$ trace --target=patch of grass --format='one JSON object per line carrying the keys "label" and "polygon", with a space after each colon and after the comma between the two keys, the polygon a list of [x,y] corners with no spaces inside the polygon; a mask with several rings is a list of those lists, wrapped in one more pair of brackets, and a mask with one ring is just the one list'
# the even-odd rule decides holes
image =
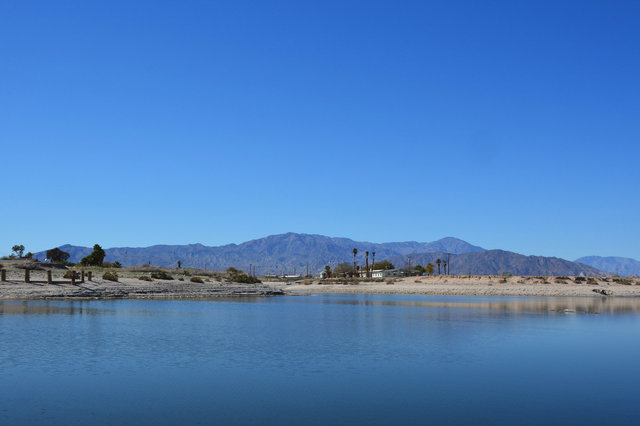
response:
{"label": "patch of grass", "polygon": [[587,282],[587,279],[585,277],[581,276],[576,276],[574,279],[574,280],[576,283]]}
{"label": "patch of grass", "polygon": [[152,282],[154,280],[149,276],[148,276],[142,275],[144,276],[140,276],[138,279],[142,281]]}
{"label": "patch of grass", "polygon": [[197,283],[204,283],[204,280],[200,277],[196,276],[192,276],[190,279],[190,282]]}

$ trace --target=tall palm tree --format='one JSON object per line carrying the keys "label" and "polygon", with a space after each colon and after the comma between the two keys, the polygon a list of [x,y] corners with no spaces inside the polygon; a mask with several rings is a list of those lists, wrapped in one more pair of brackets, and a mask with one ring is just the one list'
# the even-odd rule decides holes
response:
{"label": "tall palm tree", "polygon": [[446,260],[444,260],[443,263],[444,274],[447,275],[447,266],[448,264]]}
{"label": "tall palm tree", "polygon": [[358,250],[359,249],[355,248],[353,250],[354,261],[353,259],[353,273],[355,277],[356,271],[356,256],[358,252]]}
{"label": "tall palm tree", "polygon": [[441,269],[441,263],[442,263],[441,259],[438,258],[436,261],[436,263],[438,267],[438,274],[439,276],[441,272],[439,271],[441,271],[440,267]]}
{"label": "tall palm tree", "polygon": [[366,259],[365,267],[366,275],[367,279],[369,276],[369,251],[365,251]]}

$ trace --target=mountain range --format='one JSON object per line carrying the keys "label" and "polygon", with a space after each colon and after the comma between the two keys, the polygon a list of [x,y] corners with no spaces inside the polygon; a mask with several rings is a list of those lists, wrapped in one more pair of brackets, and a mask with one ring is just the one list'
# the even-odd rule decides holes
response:
{"label": "mountain range", "polygon": [[[449,237],[432,242],[398,242],[382,243],[360,242],[345,238],[337,238],[320,235],[286,233],[253,240],[240,244],[232,244],[214,247],[199,244],[179,245],[156,245],[142,248],[126,247],[106,248],[106,261],[117,261],[126,266],[149,264],[174,268],[179,260],[182,266],[218,270],[223,270],[231,266],[247,270],[251,264],[258,274],[304,274],[308,271],[314,274],[323,269],[325,265],[335,266],[342,262],[353,263],[353,247],[358,249],[357,261],[360,266],[365,264],[365,251],[374,252],[376,261],[387,259],[397,267],[420,264],[434,263],[436,259],[450,259],[451,274],[497,274],[510,273],[520,275],[601,275],[603,270],[584,261],[579,263],[553,257],[529,256],[501,250],[487,250],[457,238]],[[64,244],[60,249],[70,254],[69,262],[77,262],[91,252],[91,248]],[[46,257],[45,252],[39,252],[34,255],[41,260]]]}
{"label": "mountain range", "polygon": [[589,256],[587,257],[582,257],[576,260],[576,262],[590,266],[611,274],[616,274],[622,276],[629,276],[633,275],[640,276],[640,261],[634,259],[621,257],[611,257]]}

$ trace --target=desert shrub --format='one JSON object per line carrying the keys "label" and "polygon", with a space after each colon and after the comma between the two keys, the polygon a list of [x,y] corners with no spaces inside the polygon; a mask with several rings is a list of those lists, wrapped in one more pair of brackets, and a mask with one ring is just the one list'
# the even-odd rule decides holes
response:
{"label": "desert shrub", "polygon": [[627,278],[613,278],[613,282],[620,284],[627,285],[632,285],[632,280]]}
{"label": "desert shrub", "polygon": [[555,283],[560,284],[567,284],[567,281],[564,280],[559,278],[556,278],[554,281]]}
{"label": "desert shrub", "polygon": [[197,276],[193,276],[190,278],[190,282],[197,283],[204,283],[204,280],[201,278]]}
{"label": "desert shrub", "polygon": [[388,285],[392,285],[396,282],[392,279],[388,279],[384,282]]}
{"label": "desert shrub", "polygon": [[503,278],[499,280],[499,283],[506,283],[509,281],[505,278]]}
{"label": "desert shrub", "polygon": [[246,283],[250,284],[257,283],[261,283],[261,281],[256,277],[247,274],[242,271],[232,267],[227,269],[227,276],[226,278],[228,282]]}
{"label": "desert shrub", "polygon": [[73,279],[78,279],[80,278],[80,274],[76,271],[68,270],[63,276],[63,278],[68,279],[75,278]]}
{"label": "desert shrub", "polygon": [[559,276],[555,278],[558,280],[570,280],[570,278],[566,276]]}
{"label": "desert shrub", "polygon": [[155,279],[164,280],[172,280],[175,278],[166,272],[162,271],[151,272],[151,278]]}
{"label": "desert shrub", "polygon": [[113,271],[108,271],[104,273],[102,277],[104,280],[115,281],[117,282],[119,278],[117,273]]}
{"label": "desert shrub", "polygon": [[587,279],[587,284],[595,285],[599,284],[598,283],[594,278],[590,277],[588,278]]}
{"label": "desert shrub", "polygon": [[577,283],[581,282],[585,282],[588,280],[585,277],[581,276],[576,276],[574,279],[575,282]]}
{"label": "desert shrub", "polygon": [[146,281],[150,282],[154,280],[149,276],[142,275],[144,276],[140,276],[138,279],[142,281]]}

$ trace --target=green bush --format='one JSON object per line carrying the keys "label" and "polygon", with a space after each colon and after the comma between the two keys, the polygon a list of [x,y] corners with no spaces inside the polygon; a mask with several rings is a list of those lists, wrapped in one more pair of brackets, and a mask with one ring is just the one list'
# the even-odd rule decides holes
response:
{"label": "green bush", "polygon": [[203,279],[197,276],[194,276],[190,278],[190,281],[194,283],[204,283]]}
{"label": "green bush", "polygon": [[154,280],[151,277],[143,275],[142,277],[141,275],[138,279],[142,281],[146,281],[150,282]]}
{"label": "green bush", "polygon": [[151,277],[154,279],[165,280],[175,280],[173,279],[175,278],[166,272],[162,271],[159,271],[151,273]]}
{"label": "green bush", "polygon": [[119,278],[117,273],[113,271],[108,271],[103,274],[102,278],[105,280],[113,281],[117,282]]}

